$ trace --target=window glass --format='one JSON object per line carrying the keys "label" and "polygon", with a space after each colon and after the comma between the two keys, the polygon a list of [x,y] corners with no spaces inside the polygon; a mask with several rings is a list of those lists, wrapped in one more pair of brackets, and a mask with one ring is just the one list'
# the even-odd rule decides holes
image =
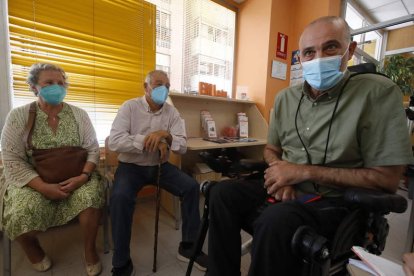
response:
{"label": "window glass", "polygon": [[[147,0],[157,6],[157,68],[167,68],[170,74],[171,90],[178,92],[198,91],[198,82],[206,82],[215,84],[217,88],[227,91],[228,95],[232,95],[234,56],[234,44],[236,17],[235,12],[210,0],[179,0],[167,2],[160,0]],[[169,65],[162,63],[166,55],[170,57]]]}
{"label": "window glass", "polygon": [[[357,47],[367,54],[374,58],[374,59],[379,60],[381,51],[382,39],[382,35],[377,31],[373,31],[361,34],[353,36],[353,41],[357,41]],[[350,27],[354,30],[362,28],[372,24],[364,18],[358,11],[358,10],[349,3],[347,3],[346,10],[346,14],[345,19]]]}

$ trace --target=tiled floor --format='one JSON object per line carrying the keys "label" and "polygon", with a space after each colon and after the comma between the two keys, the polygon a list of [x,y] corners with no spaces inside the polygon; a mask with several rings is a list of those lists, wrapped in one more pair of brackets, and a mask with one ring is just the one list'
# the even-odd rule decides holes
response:
{"label": "tiled floor", "polygon": [[[157,273],[152,273],[153,255],[154,223],[155,201],[151,199],[141,199],[136,206],[131,247],[131,256],[138,275],[153,275],[166,276],[185,275],[187,264],[176,260],[177,247],[181,236],[181,231],[174,229],[174,221],[165,211],[161,211],[159,226],[158,255]],[[77,222],[69,225],[50,230],[40,235],[41,244],[55,264],[50,271],[43,273],[34,272],[17,244],[12,242],[12,276],[24,276],[39,275],[50,276],[54,275],[63,276],[85,275],[83,260],[81,233]],[[390,230],[384,256],[397,262],[401,262],[401,256],[404,251],[411,200],[405,214],[393,214],[389,216]],[[103,254],[101,228],[98,239],[98,248],[103,265],[103,276],[110,275],[112,253]],[[250,260],[249,254],[242,257],[242,274],[246,275]],[[194,267],[191,276],[205,275]],[[204,251],[207,252],[208,248],[204,244]],[[248,235],[243,235],[243,239],[247,239]],[[405,190],[400,193],[406,194]],[[2,259],[2,252],[0,258]]]}

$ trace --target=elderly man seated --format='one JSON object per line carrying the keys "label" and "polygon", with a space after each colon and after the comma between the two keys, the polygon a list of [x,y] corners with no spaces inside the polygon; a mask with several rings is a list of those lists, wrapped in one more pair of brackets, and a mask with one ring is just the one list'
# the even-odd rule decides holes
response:
{"label": "elderly man seated", "polygon": [[[348,212],[342,197],[343,190],[350,187],[360,187],[394,193],[405,166],[413,161],[402,102],[402,94],[397,85],[384,76],[373,74],[351,74],[347,69],[347,63],[352,57],[357,43],[351,41],[349,25],[340,17],[322,17],[310,23],[300,37],[299,46],[304,79],[304,84],[287,88],[278,93],[274,105],[274,112],[269,131],[268,142],[264,151],[264,158],[269,166],[263,179],[256,180],[224,181],[212,188],[210,194],[209,254],[208,275],[221,276],[240,275],[240,230],[245,229],[253,234],[253,240],[249,275],[300,275],[301,260],[291,252],[292,236],[300,225],[309,225],[326,237],[331,237],[340,222]],[[270,195],[280,202],[267,207],[261,214],[257,210]],[[319,212],[329,206],[340,207],[331,212]]]}

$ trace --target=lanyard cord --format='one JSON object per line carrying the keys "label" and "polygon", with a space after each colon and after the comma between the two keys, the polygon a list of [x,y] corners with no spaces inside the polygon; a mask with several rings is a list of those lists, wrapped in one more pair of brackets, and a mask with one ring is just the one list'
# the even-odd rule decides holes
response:
{"label": "lanyard cord", "polygon": [[[330,135],[331,129],[336,111],[339,104],[339,101],[343,93],[344,89],[351,78],[358,75],[363,74],[370,73],[368,72],[360,72],[362,73],[357,73],[353,75],[352,75],[346,80],[339,93],[333,110],[329,124],[326,142],[324,156],[322,163],[319,165],[325,165],[326,161]],[[308,150],[303,141],[298,129],[297,123],[297,119],[302,101],[305,95],[303,92],[302,95],[299,101],[296,112],[295,117],[295,126],[296,132],[306,153],[308,162],[310,165],[314,165],[312,163],[311,157]],[[319,192],[319,185],[315,183],[312,183],[316,191]]]}
{"label": "lanyard cord", "polygon": [[299,132],[297,124],[297,119],[301,104],[304,97],[304,93],[303,92],[299,101],[295,115],[295,129],[299,139],[302,145],[306,152],[308,163],[312,165],[311,157],[307,149],[307,148],[304,143]]}

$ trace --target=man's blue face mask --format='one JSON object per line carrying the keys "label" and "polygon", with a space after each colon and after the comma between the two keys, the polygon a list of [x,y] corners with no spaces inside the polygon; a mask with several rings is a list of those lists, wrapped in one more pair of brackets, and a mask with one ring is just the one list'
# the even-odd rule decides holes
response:
{"label": "man's blue face mask", "polygon": [[343,55],[339,55],[328,57],[320,58],[308,61],[302,63],[303,76],[310,86],[317,90],[323,91],[333,87],[342,79],[344,74],[340,70],[341,65],[343,56],[347,53],[348,49]]}
{"label": "man's blue face mask", "polygon": [[167,87],[163,85],[164,86],[159,86],[152,89],[151,98],[157,105],[163,105],[165,102],[168,96],[168,93],[169,91]]}
{"label": "man's blue face mask", "polygon": [[66,90],[64,86],[56,84],[52,84],[54,85],[51,85],[40,88],[39,94],[43,99],[45,102],[51,105],[57,105],[61,103],[65,97],[66,95]]}

